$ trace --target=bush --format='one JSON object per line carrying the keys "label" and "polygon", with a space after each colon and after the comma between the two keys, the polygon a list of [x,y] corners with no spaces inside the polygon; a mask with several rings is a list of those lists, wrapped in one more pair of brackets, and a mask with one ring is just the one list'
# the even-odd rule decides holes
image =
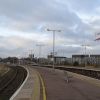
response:
{"label": "bush", "polygon": [[76,60],[73,64],[73,66],[79,66],[79,64]]}

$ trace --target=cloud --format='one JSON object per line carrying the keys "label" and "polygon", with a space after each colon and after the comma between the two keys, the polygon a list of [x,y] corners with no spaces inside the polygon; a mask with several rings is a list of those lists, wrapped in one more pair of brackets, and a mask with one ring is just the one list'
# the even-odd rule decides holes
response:
{"label": "cloud", "polygon": [[2,20],[4,21],[8,24],[9,22],[9,26],[7,24],[7,27],[12,26],[10,27],[14,28],[12,27],[19,29],[19,30],[28,31],[26,30],[31,31],[32,30],[38,29],[38,27],[43,25],[44,27],[44,23],[46,26],[54,25],[52,26],[62,25],[62,26],[66,25],[66,27],[73,26],[76,22],[79,23],[80,21],[80,20],[75,13],[70,12],[67,7],[66,7],[62,5],[56,1],[54,1],[52,0],[47,2],[46,0],[33,0],[35,1],[31,0],[27,1],[28,0],[24,0],[24,2],[21,0],[3,0],[5,1],[0,1],[0,15],[4,16],[5,17],[6,15],[6,19]]}
{"label": "cloud", "polygon": [[[94,38],[94,33],[98,31],[99,31],[100,22],[100,14],[99,9],[100,1],[98,0],[96,2],[93,0],[82,0],[84,1],[78,0],[62,0],[64,1],[58,0],[27,0],[0,0],[0,32],[1,38],[0,36],[1,41],[0,46],[0,50],[3,52],[3,48],[5,53],[10,54],[13,52],[14,55],[16,55],[18,50],[18,53],[21,52],[26,48],[37,48],[34,46],[38,43],[42,43],[48,45],[48,48],[47,45],[45,50],[43,50],[47,53],[45,55],[52,50],[52,32],[47,32],[47,28],[52,29],[60,29],[61,31],[60,33],[56,32],[56,50],[64,48],[63,49],[67,52],[66,55],[68,55],[74,53],[80,52],[80,48],[79,47],[75,47],[75,45],[79,45],[84,44],[84,40],[88,42],[86,43],[92,44],[95,49],[95,51],[99,49],[100,48],[96,46],[100,43],[96,43],[93,41],[95,37]],[[62,46],[64,45],[64,44],[69,45],[73,45],[69,47]],[[35,52],[38,56],[38,51],[39,50],[35,49]]]}
{"label": "cloud", "polygon": [[81,0],[83,1],[77,0],[69,0],[71,1],[68,0],[67,2],[70,6],[71,8],[72,6],[73,10],[77,10],[76,11],[88,14],[94,14],[96,9],[97,9],[98,6],[99,8],[100,2],[99,0],[96,0],[96,2],[93,0],[83,0],[85,1]]}

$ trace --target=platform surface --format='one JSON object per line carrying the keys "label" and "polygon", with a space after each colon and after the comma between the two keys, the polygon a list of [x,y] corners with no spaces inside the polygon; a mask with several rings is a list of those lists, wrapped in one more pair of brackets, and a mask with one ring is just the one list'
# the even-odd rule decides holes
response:
{"label": "platform surface", "polygon": [[[14,99],[15,100],[100,100],[100,88],[99,83],[100,85],[100,80],[98,80],[81,75],[73,73],[68,72],[66,73],[65,71],[59,70],[58,69],[54,70],[50,68],[46,68],[35,66],[27,66],[27,67],[29,71],[29,75],[28,79],[24,85],[23,87],[18,94]],[[44,94],[43,86],[41,84],[41,79],[39,78],[39,73],[44,82],[45,93]],[[68,82],[67,80],[68,78]],[[44,96],[46,97],[43,97]]]}

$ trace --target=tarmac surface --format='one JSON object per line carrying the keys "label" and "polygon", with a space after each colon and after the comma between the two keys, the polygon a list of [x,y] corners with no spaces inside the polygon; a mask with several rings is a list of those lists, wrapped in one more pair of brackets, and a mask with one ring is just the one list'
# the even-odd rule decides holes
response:
{"label": "tarmac surface", "polygon": [[[83,77],[79,75],[80,76],[77,76],[81,78],[77,78],[73,76],[72,75],[74,74],[69,74],[68,72],[68,75],[64,73],[66,72],[58,70],[56,68],[55,72],[53,69],[47,68],[35,67],[35,68],[41,75],[43,79],[45,84],[46,93],[46,97],[47,99],[45,100],[100,100],[100,87],[96,85],[91,83],[92,82],[85,81],[87,80],[82,79]],[[69,78],[69,82],[67,82],[67,78],[66,80],[67,76]],[[96,82],[100,82],[98,79]],[[90,79],[89,77],[88,80]],[[85,78],[87,78],[86,76]],[[40,100],[42,100],[41,98]]]}
{"label": "tarmac surface", "polygon": [[15,94],[17,95],[11,96],[14,98],[9,100],[100,100],[100,80],[95,79],[81,75],[69,72],[67,72],[60,70],[56,69],[54,70],[50,68],[47,68],[35,66],[26,66],[27,69],[29,73],[29,75],[26,82],[25,83],[18,93],[16,92]]}
{"label": "tarmac surface", "polygon": [[16,92],[11,98],[10,100],[40,100],[40,83],[39,78],[36,71],[30,67],[28,67],[30,66],[26,67],[28,71],[29,74],[27,80],[23,86],[20,90],[20,91],[17,92],[16,90]]}

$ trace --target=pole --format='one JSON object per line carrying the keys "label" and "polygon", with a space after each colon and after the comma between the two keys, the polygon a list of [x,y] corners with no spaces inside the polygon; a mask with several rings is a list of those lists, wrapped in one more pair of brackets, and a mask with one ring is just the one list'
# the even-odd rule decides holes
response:
{"label": "pole", "polygon": [[86,44],[85,47],[85,68],[87,63],[86,62]]}
{"label": "pole", "polygon": [[86,46],[88,45],[85,44],[81,46],[85,47],[83,48],[85,49],[84,54],[84,67],[86,67]]}
{"label": "pole", "polygon": [[55,62],[55,31],[53,31],[53,68],[54,70]]}
{"label": "pole", "polygon": [[86,56],[87,46],[91,46],[89,45],[85,45],[87,44],[83,45],[82,45],[85,49],[84,55],[85,53],[84,62],[84,67],[86,67],[87,63],[87,58],[86,60],[87,57]]}
{"label": "pole", "polygon": [[13,56],[13,64],[15,64],[15,61]]}
{"label": "pole", "polygon": [[55,32],[61,32],[61,30],[53,30],[47,29],[47,31],[52,31],[53,33],[53,56],[52,54],[53,58],[53,69],[55,69]]}
{"label": "pole", "polygon": [[33,53],[31,49],[31,55],[30,53],[31,60],[31,64],[33,60]]}
{"label": "pole", "polygon": [[40,45],[39,48],[39,56],[41,59],[41,55],[42,49],[41,51],[42,45]]}
{"label": "pole", "polygon": [[35,45],[39,47],[39,59],[38,64],[40,64],[40,59],[42,50],[42,46],[45,46],[41,44],[37,45]]}

